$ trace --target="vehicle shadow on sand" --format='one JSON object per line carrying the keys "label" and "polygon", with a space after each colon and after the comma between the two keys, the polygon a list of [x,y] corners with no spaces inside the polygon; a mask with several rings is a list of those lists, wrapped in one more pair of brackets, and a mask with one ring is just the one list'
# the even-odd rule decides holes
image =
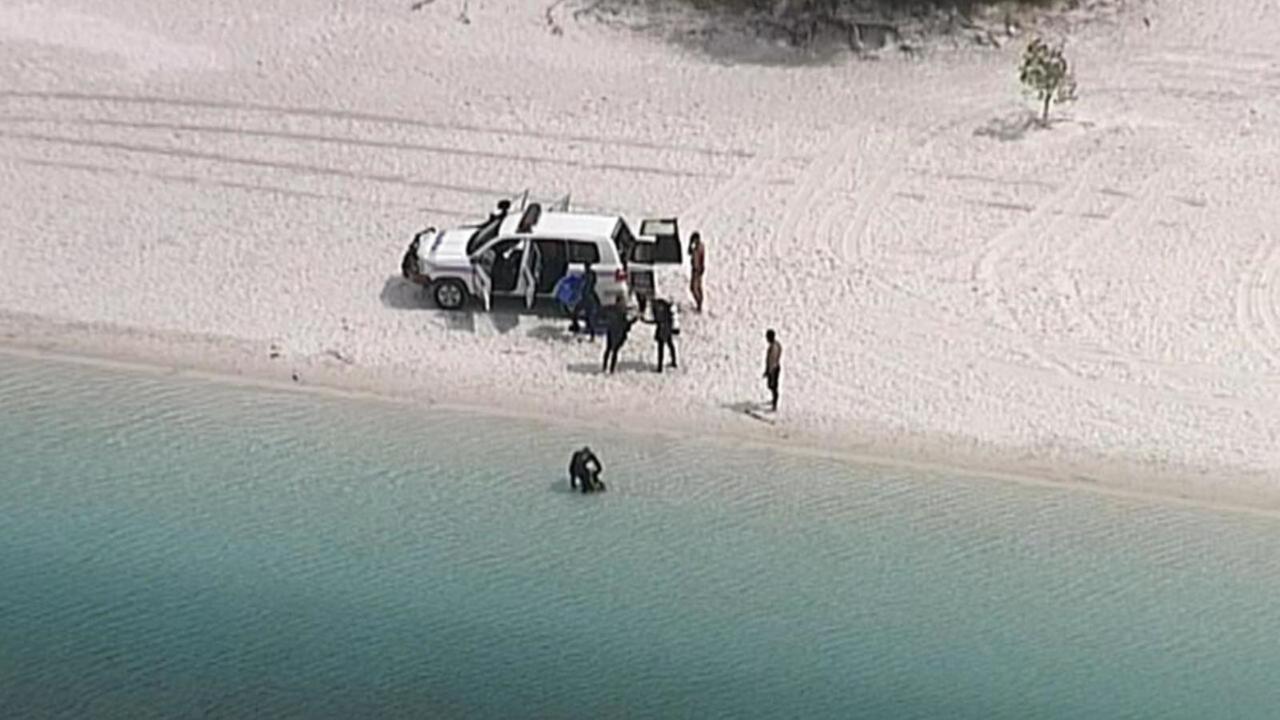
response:
{"label": "vehicle shadow on sand", "polygon": [[399,275],[387,277],[380,295],[380,300],[385,307],[404,310],[421,309],[437,309],[425,288],[411,283]]}
{"label": "vehicle shadow on sand", "polygon": [[[569,344],[587,343],[588,339],[585,335],[572,333],[565,324],[561,323],[554,324],[542,323],[531,329],[526,333],[528,337],[549,342],[554,341]],[[565,318],[564,323],[569,322]]]}
{"label": "vehicle shadow on sand", "polygon": [[[551,302],[536,302],[533,308],[526,308],[521,299],[504,297],[494,299],[491,312],[485,312],[477,301],[473,300],[459,310],[443,310],[438,307],[426,289],[409,282],[400,276],[388,276],[380,293],[380,300],[385,307],[400,310],[425,310],[441,320],[449,330],[476,332],[478,317],[484,316],[489,324],[501,334],[505,334],[519,327],[526,318],[565,320],[563,312]],[[540,324],[528,333],[532,337],[550,337],[553,326]]]}

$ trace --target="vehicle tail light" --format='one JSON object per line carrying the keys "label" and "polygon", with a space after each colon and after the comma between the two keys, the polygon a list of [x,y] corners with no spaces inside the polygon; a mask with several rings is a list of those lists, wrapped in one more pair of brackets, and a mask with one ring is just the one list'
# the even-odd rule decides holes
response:
{"label": "vehicle tail light", "polygon": [[620,268],[615,271],[615,281],[620,283],[627,281],[627,272],[625,268]]}

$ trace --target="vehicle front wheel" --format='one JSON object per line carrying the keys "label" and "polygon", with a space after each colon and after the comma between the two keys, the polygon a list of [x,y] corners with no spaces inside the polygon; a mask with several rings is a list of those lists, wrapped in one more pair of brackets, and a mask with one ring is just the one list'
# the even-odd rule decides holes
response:
{"label": "vehicle front wheel", "polygon": [[433,298],[440,308],[448,310],[458,310],[465,304],[469,293],[461,281],[448,279],[436,283],[432,291]]}

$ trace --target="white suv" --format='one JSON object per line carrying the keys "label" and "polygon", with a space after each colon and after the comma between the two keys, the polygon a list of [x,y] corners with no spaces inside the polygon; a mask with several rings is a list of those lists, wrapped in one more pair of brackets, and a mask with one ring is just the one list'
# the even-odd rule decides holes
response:
{"label": "white suv", "polygon": [[495,295],[522,297],[530,308],[538,297],[551,297],[558,281],[571,272],[581,272],[589,262],[597,277],[596,291],[602,303],[611,304],[630,295],[627,263],[638,243],[621,216],[545,211],[536,203],[531,203],[518,214],[494,216],[482,224],[447,230],[426,229],[415,236],[402,263],[402,274],[410,281],[428,288],[437,305],[444,309],[460,309],[470,297],[477,297],[488,311]]}

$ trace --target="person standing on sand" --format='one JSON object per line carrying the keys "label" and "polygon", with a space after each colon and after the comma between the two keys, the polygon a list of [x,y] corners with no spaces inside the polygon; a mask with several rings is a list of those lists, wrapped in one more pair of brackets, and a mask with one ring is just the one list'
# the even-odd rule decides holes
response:
{"label": "person standing on sand", "polygon": [[597,278],[593,265],[589,262],[584,263],[583,280],[580,291],[580,298],[578,306],[578,312],[585,321],[587,332],[591,341],[595,339],[597,317],[600,311],[600,301],[596,290]]}
{"label": "person standing on sand", "polygon": [[496,211],[491,211],[490,215],[485,224],[493,223],[496,220],[500,222],[504,219],[508,213],[510,206],[510,201],[506,199],[498,200]]}
{"label": "person standing on sand", "polygon": [[578,333],[580,329],[579,324],[579,307],[581,300],[581,289],[583,282],[583,277],[576,274],[570,274],[563,277],[558,281],[553,289],[553,295],[571,321],[569,328],[570,333]]}
{"label": "person standing on sand", "polygon": [[653,322],[655,329],[654,337],[658,351],[656,372],[663,373],[664,359],[664,350],[670,350],[670,365],[673,369],[677,367],[676,351],[674,345],[673,337],[676,333],[674,325],[674,314],[671,301],[660,298],[655,298],[652,304]]}
{"label": "person standing on sand", "polygon": [[768,329],[765,336],[768,344],[765,367],[764,377],[771,395],[771,410],[777,412],[779,396],[779,383],[781,367],[782,345],[777,339],[774,329]]}
{"label": "person standing on sand", "polygon": [[705,273],[705,249],[699,232],[695,231],[691,234],[689,242],[689,251],[691,270],[690,291],[695,303],[696,312],[701,313],[703,306],[703,277]]}
{"label": "person standing on sand", "polygon": [[635,320],[628,315],[624,297],[619,296],[614,306],[610,309],[606,322],[606,346],[602,362],[602,372],[614,373],[616,369],[617,357],[621,348],[625,343],[631,327]]}

